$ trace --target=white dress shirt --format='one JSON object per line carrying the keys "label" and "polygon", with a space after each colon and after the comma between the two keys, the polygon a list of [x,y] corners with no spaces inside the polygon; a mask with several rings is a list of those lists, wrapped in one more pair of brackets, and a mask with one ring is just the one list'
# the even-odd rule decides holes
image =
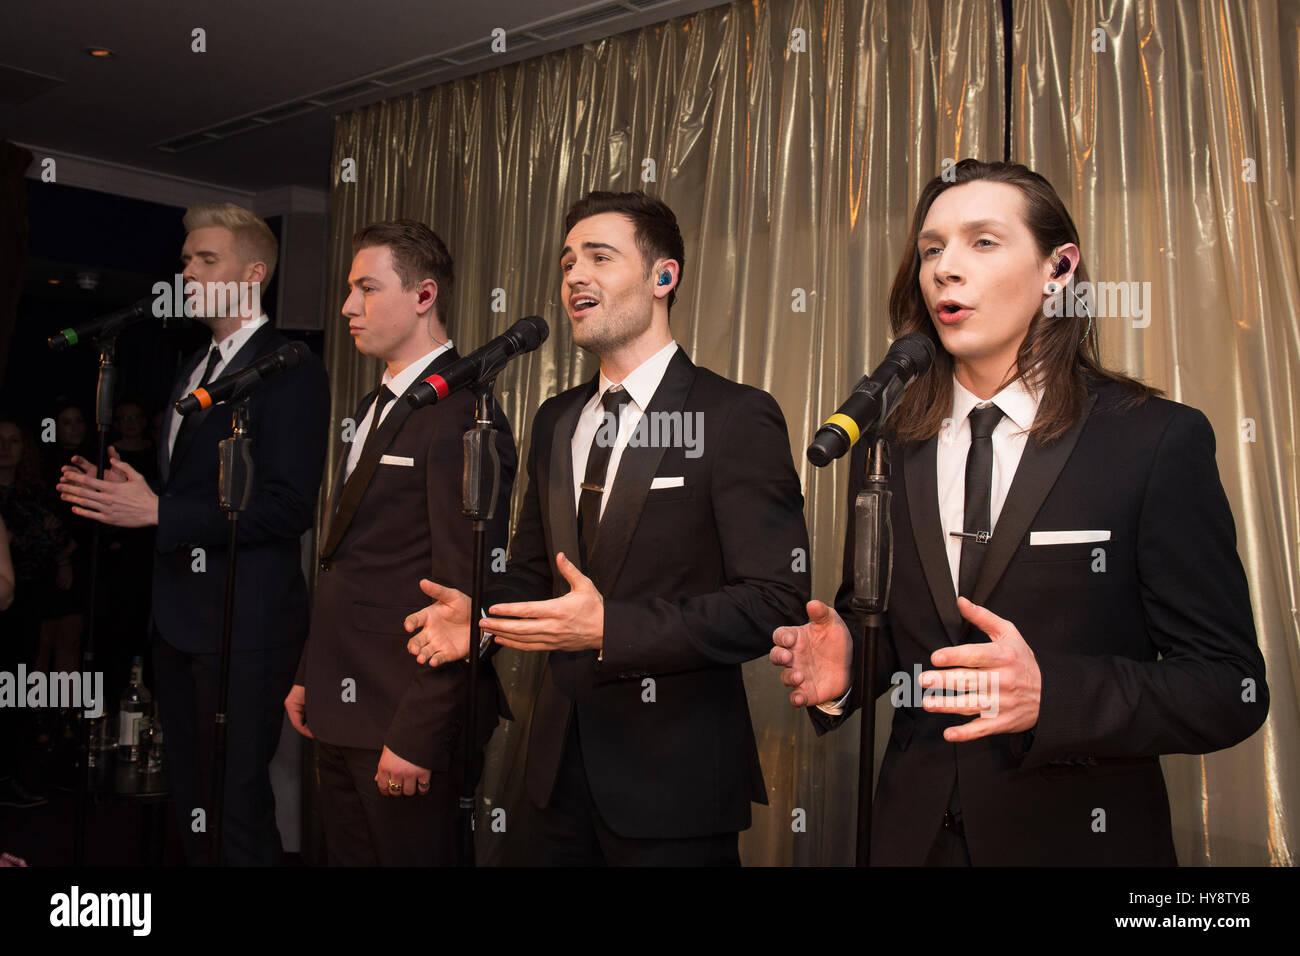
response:
{"label": "white dress shirt", "polygon": [[[994,531],[1024,449],[1028,434],[1036,417],[1041,395],[1032,391],[1018,378],[987,401],[981,400],[959,383],[954,375],[952,414],[938,434],[936,456],[937,502],[953,587],[952,596],[955,603],[959,588],[961,538],[952,536],[948,532],[964,530],[965,466],[971,442],[969,414],[973,408],[996,404],[1004,413],[992,433],[993,453],[990,511],[992,527],[986,530]],[[818,705],[821,710],[833,716],[841,715],[851,690],[838,700]]]}
{"label": "white dress shirt", "polygon": [[[268,317],[264,314],[257,318],[243,323],[233,332],[219,342],[213,341],[195,368],[186,384],[182,397],[197,389],[202,378],[213,346],[218,349],[219,357],[208,380],[210,383],[223,374],[232,357],[244,346],[256,331],[269,322]],[[175,442],[184,418],[180,415],[172,412],[168,438],[169,458],[174,451]]]}
{"label": "white dress shirt", "polygon": [[622,384],[630,399],[621,409],[619,429],[610,456],[600,504],[600,516],[610,498],[622,454],[629,440],[660,384],[670,362],[678,349],[677,342],[671,341],[625,377],[621,383],[614,383],[600,372],[596,394],[583,406],[571,443],[575,508],[579,506],[582,483],[592,442],[605,420],[605,413],[601,399],[608,388],[615,384]]}
{"label": "white dress shirt", "polygon": [[[381,384],[388,387],[395,397],[384,408],[378,424],[381,425],[395,404],[415,383],[420,374],[437,356],[453,347],[453,341],[448,339],[445,343],[409,364],[402,372],[395,376],[386,370],[381,380]],[[377,394],[360,423],[356,428],[346,461],[344,480],[350,477],[358,461],[365,442],[372,427],[376,427],[373,421],[375,406],[378,400]]]}

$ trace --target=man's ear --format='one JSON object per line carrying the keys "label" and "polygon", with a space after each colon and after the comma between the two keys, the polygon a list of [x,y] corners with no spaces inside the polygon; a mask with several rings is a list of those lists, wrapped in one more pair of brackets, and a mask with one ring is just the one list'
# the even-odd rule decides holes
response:
{"label": "man's ear", "polygon": [[[249,315],[241,317],[248,319],[255,319],[262,313],[261,298],[268,268],[264,262],[258,260],[247,264],[244,275],[244,281],[250,288]],[[243,299],[241,291],[240,301],[242,305]]]}
{"label": "man's ear", "polygon": [[654,297],[662,299],[666,298],[676,286],[680,275],[680,265],[675,259],[657,260],[651,274],[652,288]]}
{"label": "man's ear", "polygon": [[1054,281],[1062,286],[1066,286],[1072,278],[1081,261],[1081,253],[1077,245],[1072,243],[1067,243],[1054,250],[1045,265],[1048,280]]}
{"label": "man's ear", "polygon": [[419,315],[427,317],[434,308],[438,294],[438,286],[433,278],[426,278],[419,283],[415,290],[417,298],[416,310]]}
{"label": "man's ear", "polygon": [[256,260],[247,264],[245,268],[244,281],[248,283],[256,283],[261,284],[265,282],[267,271],[266,264],[260,260]]}

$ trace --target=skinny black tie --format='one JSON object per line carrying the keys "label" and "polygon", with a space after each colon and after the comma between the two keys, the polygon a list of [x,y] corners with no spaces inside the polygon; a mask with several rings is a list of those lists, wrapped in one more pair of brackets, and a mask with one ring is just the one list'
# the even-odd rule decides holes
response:
{"label": "skinny black tie", "polygon": [[582,483],[579,504],[578,527],[579,549],[583,567],[585,568],[590,546],[594,541],[600,517],[600,510],[605,488],[608,466],[617,435],[622,409],[630,400],[630,396],[622,385],[612,385],[604,394],[601,399],[604,410],[605,420],[594,436],[589,450],[584,479]]}
{"label": "skinny black tie", "polygon": [[988,538],[992,531],[991,506],[991,492],[993,453],[992,434],[1004,414],[995,404],[982,408],[973,408],[969,415],[971,434],[971,442],[966,461],[963,530],[969,533],[984,533],[982,538],[962,537],[959,569],[959,595],[972,598],[988,545]]}

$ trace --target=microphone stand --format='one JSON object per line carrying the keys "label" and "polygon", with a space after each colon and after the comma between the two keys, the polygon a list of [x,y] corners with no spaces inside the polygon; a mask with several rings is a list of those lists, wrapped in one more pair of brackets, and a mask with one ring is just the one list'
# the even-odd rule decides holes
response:
{"label": "microphone stand", "polygon": [[474,541],[471,595],[469,674],[464,740],[466,757],[464,778],[458,806],[462,820],[458,848],[460,866],[471,867],[475,866],[474,830],[478,776],[476,738],[478,681],[482,648],[479,622],[484,586],[488,524],[494,515],[500,488],[500,461],[493,424],[496,408],[493,393],[495,376],[489,380],[471,388],[476,397],[475,427],[464,434],[464,467],[462,481],[462,514],[473,522]]}
{"label": "microphone stand", "polygon": [[224,786],[226,766],[230,658],[232,640],[238,545],[238,523],[240,513],[247,509],[251,497],[254,471],[249,433],[249,398],[245,397],[232,407],[234,411],[232,436],[219,442],[219,496],[221,508],[228,513],[229,525],[228,554],[219,685],[218,707],[215,716],[212,808],[213,814],[210,855],[213,865],[220,866],[226,864],[223,840]]}
{"label": "microphone stand", "polygon": [[[103,478],[107,464],[108,433],[113,417],[117,372],[115,361],[117,330],[103,333],[98,339],[100,361],[96,400],[97,445],[97,478]],[[90,728],[83,714],[80,720],[75,762],[76,784],[73,845],[74,865],[80,867],[84,862],[86,821],[88,804]],[[101,552],[102,524],[94,520],[91,530],[91,546],[87,595],[87,622],[81,654],[83,674],[91,674],[94,670],[99,560]]]}
{"label": "microphone stand", "polygon": [[874,430],[865,437],[874,440],[874,447],[867,455],[865,485],[856,498],[854,509],[855,532],[854,583],[851,606],[863,621],[865,630],[864,650],[855,678],[862,689],[862,719],[860,729],[858,785],[859,802],[857,822],[856,867],[870,866],[872,814],[873,806],[877,649],[886,627],[886,614],[892,575],[893,535],[891,516],[892,492],[888,490],[889,464],[889,447],[886,439],[875,436]]}

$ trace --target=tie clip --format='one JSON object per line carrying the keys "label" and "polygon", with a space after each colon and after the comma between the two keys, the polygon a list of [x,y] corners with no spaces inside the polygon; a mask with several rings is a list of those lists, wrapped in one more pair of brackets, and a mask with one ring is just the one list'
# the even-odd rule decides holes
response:
{"label": "tie clip", "polygon": [[604,489],[603,486],[591,484],[583,481],[580,485],[581,490],[591,491],[603,494]]}
{"label": "tie clip", "polygon": [[985,531],[972,532],[960,531],[949,531],[950,536],[974,540],[979,543],[986,544],[991,538],[991,532]]}

